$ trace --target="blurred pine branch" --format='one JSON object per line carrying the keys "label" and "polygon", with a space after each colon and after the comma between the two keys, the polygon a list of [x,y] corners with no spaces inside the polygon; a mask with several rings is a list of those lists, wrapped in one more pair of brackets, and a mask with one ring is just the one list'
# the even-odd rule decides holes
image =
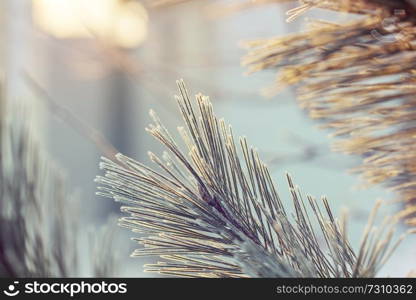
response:
{"label": "blurred pine branch", "polygon": [[[251,72],[272,68],[278,70],[276,85],[266,92],[273,95],[286,85],[294,85],[298,87],[300,105],[309,111],[311,117],[325,122],[324,127],[336,130],[334,135],[344,138],[333,145],[335,150],[360,155],[364,158],[363,164],[355,170],[364,175],[368,183],[383,183],[399,192],[401,200],[406,203],[406,214],[413,215],[416,210],[415,201],[416,174],[415,127],[415,56],[415,20],[416,12],[414,2],[378,0],[372,1],[347,1],[333,0],[329,1],[305,0],[301,6],[288,12],[290,20],[314,7],[361,15],[361,17],[341,23],[333,23],[320,20],[312,21],[309,30],[287,36],[248,42],[247,46],[251,49],[249,53],[243,60],[243,64],[248,66]],[[416,224],[416,219],[408,219],[409,224]]]}
{"label": "blurred pine branch", "polygon": [[62,175],[50,163],[44,156],[33,136],[25,111],[7,107],[7,112],[0,121],[1,140],[0,163],[0,275],[4,277],[48,277],[52,276],[61,277],[75,276],[77,272],[77,257],[74,247],[76,238],[73,234],[75,223],[66,204],[71,201],[67,191],[65,190]]}
{"label": "blurred pine branch", "polygon": [[0,102],[1,107],[0,130],[0,277],[86,277],[85,269],[80,268],[81,258],[90,257],[87,261],[92,275],[102,277],[115,276],[117,271],[113,244],[108,245],[104,240],[109,237],[109,229],[105,226],[100,233],[96,233],[97,239],[92,242],[93,251],[88,254],[88,247],[80,243],[80,230],[78,222],[79,208],[75,205],[77,201],[67,189],[63,174],[60,169],[55,166],[35,133],[36,127],[31,122],[31,116],[29,110],[22,105],[16,105],[6,100],[1,93]]}

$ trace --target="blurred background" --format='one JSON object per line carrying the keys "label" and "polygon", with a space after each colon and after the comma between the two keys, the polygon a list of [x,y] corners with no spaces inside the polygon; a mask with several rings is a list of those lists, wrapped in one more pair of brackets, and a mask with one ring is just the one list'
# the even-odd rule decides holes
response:
{"label": "blurred background", "polygon": [[[292,174],[304,193],[316,196],[327,195],[337,215],[346,207],[350,217],[349,228],[350,236],[355,248],[358,244],[369,212],[377,199],[392,200],[394,196],[383,188],[360,189],[361,180],[347,171],[359,163],[359,159],[331,152],[328,132],[320,130],[298,107],[292,90],[286,90],[272,99],[264,99],[259,91],[273,82],[275,72],[263,72],[247,76],[239,61],[247,51],[240,47],[241,41],[280,35],[301,30],[304,21],[300,19],[290,23],[285,23],[285,11],[294,5],[265,5],[226,14],[223,6],[235,1],[192,1],[161,8],[150,7],[147,3],[131,0],[4,0],[0,2],[1,37],[1,68],[6,85],[7,100],[15,102],[24,102],[31,106],[39,133],[54,161],[64,170],[69,188],[77,193],[82,209],[77,217],[79,224],[93,232],[106,222],[110,215],[119,215],[119,206],[110,200],[95,196],[96,186],[93,179],[99,173],[98,164],[101,156],[111,154],[114,149],[148,164],[147,151],[160,152],[162,148],[143,130],[149,122],[148,111],[153,108],[172,132],[181,122],[173,97],[176,92],[175,80],[184,78],[192,94],[201,92],[210,96],[217,114],[233,125],[235,134],[247,136],[251,144],[256,146],[272,171],[282,197],[290,200],[284,177],[286,171]],[[118,276],[150,276],[141,272],[143,261],[127,257],[137,245],[128,238],[135,235],[124,229],[116,228],[117,248],[120,259]],[[380,275],[405,276],[416,264],[416,244],[413,239],[408,239],[382,271]],[[380,215],[380,219],[396,208],[390,203]],[[326,17],[321,10],[307,16]]]}

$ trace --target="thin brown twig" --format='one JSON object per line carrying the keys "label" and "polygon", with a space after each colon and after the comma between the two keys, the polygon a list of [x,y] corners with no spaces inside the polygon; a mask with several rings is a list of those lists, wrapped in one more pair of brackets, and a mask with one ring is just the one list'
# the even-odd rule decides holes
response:
{"label": "thin brown twig", "polygon": [[48,107],[54,115],[62,120],[68,124],[82,135],[92,142],[100,151],[104,155],[110,158],[114,157],[119,152],[108,140],[103,134],[86,123],[86,122],[79,118],[72,112],[67,108],[53,100],[51,96],[47,92],[29,73],[23,72],[23,76],[26,81],[39,98],[44,100]]}

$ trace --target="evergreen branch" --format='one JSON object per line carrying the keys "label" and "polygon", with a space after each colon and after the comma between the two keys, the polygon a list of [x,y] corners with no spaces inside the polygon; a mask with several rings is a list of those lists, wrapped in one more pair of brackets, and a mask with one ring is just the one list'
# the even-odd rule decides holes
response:
{"label": "evergreen branch", "polygon": [[[175,96],[186,127],[178,128],[187,150],[180,148],[155,113],[151,111],[153,123],[146,130],[168,149],[161,158],[150,152],[148,157],[161,169],[157,171],[121,154],[116,155],[117,162],[104,158],[100,166],[105,172],[105,177],[99,176],[96,180],[100,185],[98,194],[125,203],[120,210],[130,215],[120,220],[120,225],[150,236],[134,239],[144,246],[134,252],[132,256],[158,256],[162,258],[161,263],[146,265],[146,270],[167,275],[191,277],[345,277],[374,276],[390,254],[392,235],[391,229],[386,235],[382,234],[384,229],[394,223],[394,217],[377,231],[371,230],[366,231],[358,256],[354,253],[346,236],[345,223],[335,218],[325,197],[319,201],[308,195],[306,202],[288,174],[287,179],[293,205],[293,212],[288,212],[280,198],[267,167],[261,160],[253,147],[249,147],[246,138],[240,138],[237,143],[233,135],[232,128],[214,114],[212,105],[207,96],[197,95],[195,105],[191,102],[183,81],[178,81],[180,96]],[[372,227],[376,208],[367,226]]]}
{"label": "evergreen branch", "polygon": [[[61,171],[54,165],[35,135],[34,128],[30,121],[30,114],[20,106],[6,105],[5,97],[0,97],[1,112],[0,125],[0,277],[68,277],[85,276],[84,270],[80,270],[79,265],[82,247],[79,242],[80,231],[77,225],[77,208],[74,204],[75,200],[67,190],[64,177]],[[93,275],[101,277],[114,276],[116,271],[113,245],[105,245],[102,238],[109,237],[103,234],[96,235],[97,239],[92,242],[95,250],[92,256],[94,259],[89,267]]]}
{"label": "evergreen branch", "polygon": [[76,238],[74,234],[75,223],[68,217],[67,213],[71,216],[67,203],[72,201],[65,190],[62,175],[43,156],[28,126],[22,112],[18,113],[8,108],[7,117],[0,122],[1,139],[0,162],[0,276],[7,277],[67,277],[76,275],[78,258],[75,245]]}
{"label": "evergreen branch", "polygon": [[[317,20],[313,22],[309,31],[286,36],[249,42],[250,52],[242,61],[252,72],[266,69],[275,68],[279,71],[276,85],[266,92],[272,95],[287,85],[298,85],[300,106],[308,110],[311,117],[325,122],[324,127],[334,129],[334,135],[344,137],[341,141],[335,143],[334,150],[364,156],[363,164],[354,170],[364,175],[369,184],[383,183],[399,192],[401,199],[407,204],[406,213],[414,211],[416,179],[415,162],[416,158],[415,143],[414,106],[416,57],[415,44],[416,39],[415,22],[416,11],[413,1],[389,1],[385,0],[365,1],[347,1],[333,0],[329,1],[307,0],[300,7],[289,12],[290,18],[298,16],[313,7],[317,7],[362,15],[357,19],[344,23],[332,23]],[[409,223],[416,224],[416,219],[408,219]]]}

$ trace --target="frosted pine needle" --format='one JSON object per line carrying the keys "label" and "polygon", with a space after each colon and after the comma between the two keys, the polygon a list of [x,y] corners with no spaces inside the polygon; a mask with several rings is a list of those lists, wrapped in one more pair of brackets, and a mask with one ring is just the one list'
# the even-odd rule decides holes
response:
{"label": "frosted pine needle", "polygon": [[383,183],[399,192],[401,200],[408,204],[408,212],[414,210],[416,179],[416,129],[414,124],[415,114],[415,83],[416,53],[415,49],[416,33],[415,19],[416,11],[412,1],[342,1],[338,0],[322,1],[303,1],[300,11],[313,6],[361,15],[358,19],[343,23],[333,23],[315,20],[308,31],[284,37],[248,42],[251,51],[242,61],[252,72],[275,67],[278,71],[277,83],[267,92],[275,93],[283,87],[292,84],[298,86],[300,104],[310,112],[310,117],[325,121],[324,127],[334,129],[336,135],[345,138],[333,146],[336,150],[364,156],[363,165],[355,170],[362,173],[369,183]]}
{"label": "frosted pine needle", "polygon": [[121,225],[149,236],[135,239],[143,246],[134,252],[133,256],[158,256],[162,260],[155,264],[146,265],[146,270],[167,275],[191,277],[338,277],[373,276],[390,254],[391,231],[385,237],[381,231],[368,230],[358,257],[349,244],[342,221],[335,218],[325,197],[320,202],[309,196],[304,200],[288,174],[287,179],[294,210],[289,212],[279,197],[274,183],[266,166],[244,137],[235,141],[231,127],[216,117],[208,97],[196,95],[196,106],[191,102],[183,82],[178,82],[180,94],[176,99],[184,120],[185,127],[179,127],[179,131],[188,149],[181,149],[173,139],[154,112],[150,112],[154,123],[146,129],[168,149],[161,158],[150,152],[150,158],[160,170],[156,171],[122,154],[117,154],[117,162],[104,158],[100,166],[105,172],[105,177],[98,177],[97,181],[100,185],[98,194],[112,198],[125,204],[120,210],[130,215],[120,220]]}

